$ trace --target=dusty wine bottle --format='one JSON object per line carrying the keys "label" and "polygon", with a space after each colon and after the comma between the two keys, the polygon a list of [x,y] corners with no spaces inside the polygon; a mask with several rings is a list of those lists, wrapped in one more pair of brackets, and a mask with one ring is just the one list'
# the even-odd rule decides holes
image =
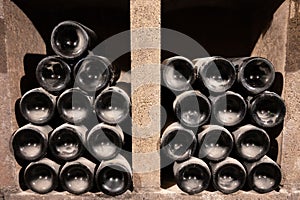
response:
{"label": "dusty wine bottle", "polygon": [[109,60],[105,57],[93,55],[90,55],[80,60],[76,65],[74,69],[75,75],[75,84],[83,90],[89,92],[94,92],[99,91],[103,89],[107,86],[112,84],[116,82],[116,81],[119,77],[119,70],[113,66]]}
{"label": "dusty wine bottle", "polygon": [[20,111],[23,117],[30,122],[34,124],[44,124],[50,121],[53,116],[55,111],[56,97],[52,95],[42,88],[35,88],[25,93],[22,97],[19,104],[20,108]]}
{"label": "dusty wine bottle", "polygon": [[173,166],[173,171],[176,182],[179,188],[183,191],[191,195],[199,193],[208,188],[211,178],[211,174],[210,170],[208,166],[205,162],[200,159],[193,157],[191,157],[191,158],[183,162],[175,162]]}
{"label": "dusty wine bottle", "polygon": [[249,163],[245,162],[244,165],[246,166],[248,174],[248,183],[250,187],[251,188],[256,191],[260,193],[266,193],[278,188],[282,178],[281,170],[278,164],[268,157],[266,155],[256,162],[253,162]]}
{"label": "dusty wine bottle", "polygon": [[132,185],[132,170],[129,163],[128,162],[123,156],[119,154],[118,156],[113,159],[104,161],[101,162],[96,172],[96,183],[99,190],[108,195],[112,196],[116,196],[122,194],[128,190]]}
{"label": "dusty wine bottle", "polygon": [[212,98],[212,112],[214,117],[217,121],[219,123],[226,126],[234,126],[238,124],[245,118],[247,111],[247,105],[243,97],[240,94],[230,91],[225,92],[225,93],[214,98]]}
{"label": "dusty wine bottle", "polygon": [[196,148],[197,142],[195,134],[193,131],[185,128],[177,122],[175,122],[168,126],[164,131],[161,138],[161,152],[167,156],[169,158],[174,161],[182,161],[187,159],[191,157],[194,153]]}
{"label": "dusty wine bottle", "polygon": [[232,150],[234,141],[233,140],[232,134],[225,128],[217,125],[207,125],[201,128],[203,129],[203,130],[197,134],[199,150],[198,155],[199,158],[203,159],[207,159],[211,161],[219,161],[223,160],[227,157],[228,157]]}
{"label": "dusty wine bottle", "polygon": [[266,131],[250,124],[242,126],[235,131],[233,133],[235,141],[235,144],[236,150],[239,156],[244,159],[250,162],[256,161],[263,157],[269,150],[270,146],[270,139]]}
{"label": "dusty wine bottle", "polygon": [[48,143],[48,134],[52,131],[51,127],[47,125],[43,126],[39,126],[31,124],[28,124],[20,128],[11,136],[10,143],[10,147],[16,158],[17,159],[19,159],[23,161],[35,161],[44,157],[47,151]]}
{"label": "dusty wine bottle", "polygon": [[200,58],[193,60],[193,64],[194,63],[197,70],[197,78],[198,78],[202,81],[204,85],[209,91],[217,93],[224,92],[230,89],[233,85],[236,79],[236,71],[234,66],[230,61],[226,59],[221,57],[216,56],[214,57],[210,57]]}
{"label": "dusty wine bottle", "polygon": [[117,125],[109,125],[104,123],[100,123],[92,128],[87,135],[86,140],[86,147],[89,152],[99,161],[104,160],[108,160],[113,158],[118,155],[124,143],[124,135],[122,129]]}
{"label": "dusty wine bottle", "polygon": [[50,92],[57,92],[61,91],[66,88],[69,84],[71,80],[71,69],[67,63],[63,61],[60,57],[56,56],[48,56],[40,61],[36,69],[36,78],[41,87]]}
{"label": "dusty wine bottle", "polygon": [[87,129],[85,126],[81,125],[82,126],[73,125],[66,123],[58,127],[50,134],[49,141],[49,148],[51,152],[56,158],[60,160],[67,161],[74,160],[81,156],[84,150],[85,136],[86,138]]}
{"label": "dusty wine bottle", "polygon": [[175,101],[173,103],[173,109],[176,116],[178,118],[182,125],[189,127],[199,127],[206,123],[208,121],[211,114],[211,104],[208,98],[204,95],[198,91],[194,90],[190,90],[182,93],[176,97]]}
{"label": "dusty wine bottle", "polygon": [[88,51],[86,50],[90,50],[93,46],[97,37],[95,33],[90,29],[77,22],[73,21],[64,21],[60,23],[53,29],[51,36],[51,45],[54,52],[58,55],[64,58],[69,59],[74,59],[79,57],[83,55]]}
{"label": "dusty wine bottle", "polygon": [[83,157],[81,157],[76,160],[71,162],[68,162],[64,164],[60,171],[59,178],[61,184],[64,190],[77,195],[85,193],[91,190],[93,186],[94,174],[96,164],[87,159]]}
{"label": "dusty wine bottle", "polygon": [[237,66],[238,70],[238,81],[249,93],[256,94],[260,93],[268,89],[273,84],[275,77],[275,70],[273,64],[268,60],[264,58],[258,57],[244,57],[240,58],[235,58],[231,59],[235,66]]}
{"label": "dusty wine bottle", "polygon": [[266,127],[267,128],[276,126],[283,122],[286,112],[286,108],[285,104],[283,100],[280,96],[273,92],[266,91],[262,93],[257,95],[251,99],[250,98],[249,105],[249,112],[251,116],[253,121],[258,125],[262,127]]}
{"label": "dusty wine bottle", "polygon": [[87,119],[90,114],[92,110],[92,104],[90,99],[85,92],[77,88],[72,88],[65,91],[58,97],[57,104],[58,113],[59,113],[61,118],[65,121],[71,123],[76,123],[74,124],[80,123]]}
{"label": "dusty wine bottle", "polygon": [[174,91],[183,91],[188,90],[193,88],[191,86],[195,80],[196,75],[196,71],[193,63],[188,59],[184,57],[180,56],[176,56],[167,59],[162,62],[162,79],[166,87]]}
{"label": "dusty wine bottle", "polygon": [[95,111],[97,115],[102,121],[107,123],[110,124],[117,124],[123,122],[130,113],[131,107],[131,103],[130,98],[126,92],[122,89],[119,87],[115,86],[111,86],[102,91],[96,98],[96,99],[94,103],[95,109]]}
{"label": "dusty wine bottle", "polygon": [[247,175],[244,166],[237,160],[230,157],[227,157],[226,159],[220,162],[216,163],[210,162],[212,177],[212,182],[215,189],[225,194],[228,194],[233,193],[237,191],[243,187],[245,183]]}
{"label": "dusty wine bottle", "polygon": [[37,193],[44,194],[48,193],[57,188],[58,184],[58,176],[60,165],[59,165],[53,161],[47,158],[43,158],[45,159],[39,160],[40,161],[30,163],[26,168],[24,172],[24,181],[28,188]]}

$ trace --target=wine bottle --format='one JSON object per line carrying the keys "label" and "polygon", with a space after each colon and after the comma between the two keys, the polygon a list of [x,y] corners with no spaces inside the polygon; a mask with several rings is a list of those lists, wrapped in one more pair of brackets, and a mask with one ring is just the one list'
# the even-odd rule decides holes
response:
{"label": "wine bottle", "polygon": [[48,134],[52,131],[51,127],[47,125],[43,126],[39,126],[31,124],[28,124],[20,128],[11,136],[10,143],[10,148],[17,160],[28,161],[35,161],[44,157],[47,151],[48,143]]}
{"label": "wine bottle", "polygon": [[99,166],[96,172],[96,183],[99,190],[108,195],[112,196],[116,196],[122,194],[128,190],[132,185],[132,171],[130,165],[126,159],[122,156],[119,154],[118,156],[113,159],[109,160],[102,161]]}
{"label": "wine bottle", "polygon": [[71,69],[67,63],[63,61],[60,57],[56,56],[48,56],[40,61],[37,66],[36,71],[36,78],[41,87],[50,92],[57,92],[61,91],[66,88],[69,84],[71,80]]}
{"label": "wine bottle", "polygon": [[117,125],[109,125],[104,123],[100,123],[92,128],[87,135],[86,140],[86,147],[89,152],[98,160],[108,160],[113,158],[119,154],[124,143],[124,135],[122,129]]}
{"label": "wine bottle", "polygon": [[212,107],[212,111],[213,115],[217,122],[221,124],[221,125],[230,126],[234,126],[238,124],[245,118],[247,111],[247,105],[244,99],[240,94],[232,92],[232,91],[225,92],[225,93],[214,98],[212,98],[212,102],[213,106]]}
{"label": "wine bottle", "polygon": [[99,91],[103,89],[107,86],[112,84],[113,83],[117,80],[119,76],[119,72],[116,68],[112,66],[111,62],[105,57],[93,55],[90,55],[80,60],[76,65],[74,69],[75,75],[75,84],[83,90],[89,92],[94,92]]}
{"label": "wine bottle", "polygon": [[238,81],[242,87],[244,87],[249,93],[253,94],[257,94],[262,92],[270,88],[270,87],[273,83],[275,78],[275,70],[273,65],[270,61],[265,58],[257,57],[244,57],[240,58],[235,58],[231,59],[233,63],[237,66],[238,70]]}
{"label": "wine bottle", "polygon": [[37,193],[44,194],[48,193],[57,188],[58,184],[58,176],[60,165],[59,165],[55,162],[47,158],[43,158],[45,159],[39,160],[40,161],[30,163],[25,169],[24,174],[24,181],[28,188]]}
{"label": "wine bottle", "polygon": [[186,160],[191,157],[194,153],[196,148],[197,142],[195,134],[193,131],[185,128],[177,122],[175,122],[168,126],[164,131],[161,138],[161,152],[166,156],[172,160],[175,161],[181,161]]}
{"label": "wine bottle", "polygon": [[256,162],[245,162],[244,165],[246,166],[248,174],[248,183],[250,187],[251,188],[256,191],[260,193],[266,193],[278,188],[282,178],[281,170],[278,164],[268,157],[266,155]]}
{"label": "wine bottle", "polygon": [[211,169],[212,175],[212,182],[215,189],[225,194],[228,194],[233,193],[237,191],[243,187],[245,183],[247,175],[244,166],[237,160],[230,157],[227,157],[226,159],[220,162],[216,163],[210,162]]}
{"label": "wine bottle", "polygon": [[58,97],[57,106],[58,112],[63,120],[70,123],[76,123],[74,124],[80,123],[87,119],[90,114],[91,114],[92,108],[91,100],[90,99],[85,92],[77,88],[72,88],[65,91]]}
{"label": "wine bottle", "polygon": [[211,161],[219,161],[223,160],[227,157],[228,157],[232,150],[234,142],[233,139],[232,135],[226,128],[216,125],[207,125],[201,128],[203,129],[203,130],[197,134],[199,150],[198,155],[199,158],[203,159],[207,159]]}
{"label": "wine bottle", "polygon": [[194,90],[190,90],[182,93],[176,97],[175,101],[173,103],[173,109],[176,116],[179,120],[182,125],[189,127],[199,127],[206,123],[208,121],[211,114],[211,104],[208,98],[204,95],[198,91]]}
{"label": "wine bottle", "polygon": [[55,113],[55,109],[56,97],[52,95],[42,88],[35,88],[25,93],[22,97],[19,105],[20,107],[20,111],[23,117],[30,122],[34,124],[44,124],[50,121]]}
{"label": "wine bottle", "polygon": [[199,193],[208,188],[211,178],[211,174],[210,170],[208,166],[205,162],[200,159],[193,157],[191,157],[191,158],[183,162],[175,162],[173,166],[173,171],[176,182],[179,188],[183,191],[191,195]]}
{"label": "wine bottle", "polygon": [[87,129],[85,126],[81,125],[82,126],[73,125],[66,123],[58,127],[50,134],[49,141],[49,148],[51,152],[56,158],[60,160],[67,161],[74,160],[81,156],[84,150],[85,136],[86,138]]}
{"label": "wine bottle", "polygon": [[115,86],[111,86],[102,91],[96,98],[95,103],[94,101],[95,111],[97,115],[102,121],[107,123],[110,124],[117,124],[123,122],[130,113],[131,107],[131,103],[129,95],[122,89],[119,87]]}
{"label": "wine bottle", "polygon": [[90,29],[77,22],[73,21],[64,21],[60,23],[53,29],[51,36],[51,45],[54,52],[58,55],[64,58],[69,59],[74,59],[79,57],[83,55],[88,51],[86,50],[90,50],[93,46],[97,37],[95,33]]}
{"label": "wine bottle", "polygon": [[266,91],[260,94],[259,94],[252,98],[249,102],[249,112],[251,116],[253,121],[258,125],[262,127],[268,128],[276,126],[283,122],[286,112],[286,108],[285,104],[283,100],[280,96],[273,92]]}
{"label": "wine bottle", "polygon": [[256,161],[263,157],[269,150],[270,146],[270,139],[266,131],[250,124],[242,126],[235,131],[233,133],[235,141],[235,144],[236,150],[239,156],[244,159],[250,162]]}
{"label": "wine bottle", "polygon": [[194,65],[190,60],[184,57],[180,56],[176,56],[167,59],[162,62],[162,80],[166,87],[174,91],[183,91],[188,90],[193,88],[191,86],[195,80],[196,76],[196,73]]}
{"label": "wine bottle", "polygon": [[81,157],[76,160],[71,162],[68,162],[64,164],[60,171],[59,178],[61,184],[63,189],[73,194],[79,195],[87,192],[91,190],[93,186],[94,177],[94,173],[96,165],[96,164],[87,159],[83,157]]}
{"label": "wine bottle", "polygon": [[228,90],[232,87],[235,82],[236,78],[236,71],[234,65],[228,60],[224,58],[215,56],[217,57],[210,57],[200,58],[193,60],[193,64],[194,63],[197,70],[197,78],[199,78],[207,89],[212,92],[217,93],[224,92]]}

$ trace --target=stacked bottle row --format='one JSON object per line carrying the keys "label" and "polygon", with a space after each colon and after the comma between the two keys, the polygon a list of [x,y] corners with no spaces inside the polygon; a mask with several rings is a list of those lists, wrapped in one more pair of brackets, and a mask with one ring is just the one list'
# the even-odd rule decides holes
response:
{"label": "stacked bottle row", "polygon": [[66,122],[74,124],[83,124],[92,119],[98,118],[103,122],[110,124],[118,124],[125,120],[130,113],[130,106],[131,108],[130,98],[124,90],[116,86],[110,86],[102,91],[93,101],[93,96],[90,96],[84,91],[78,88],[71,88],[66,90],[58,96],[53,95],[42,88],[35,88],[25,93],[20,100],[20,110],[23,117],[28,121],[34,124],[38,124],[40,125],[48,123],[56,117],[56,111],[58,111],[60,118]]}
{"label": "stacked bottle row", "polygon": [[[271,142],[276,136],[272,134],[271,130],[282,125],[286,110],[283,99],[277,94],[271,91],[275,77],[275,69],[268,59],[257,57],[226,59],[221,57],[213,57],[201,58],[191,61],[185,57],[177,56],[165,60],[162,64],[162,76],[163,84],[162,103],[167,109],[167,122],[161,137],[161,150],[162,154],[161,161],[162,167],[173,166],[173,175],[179,188],[190,194],[198,193],[208,188],[211,183],[215,189],[225,193],[232,193],[246,187],[261,193],[266,193],[278,188],[281,180],[281,171],[279,165],[267,156],[270,150]],[[168,106],[169,102],[173,103],[173,107]],[[162,168],[162,172],[167,171]]]}
{"label": "stacked bottle row", "polygon": [[108,160],[104,160],[98,165],[86,158],[82,157],[72,161],[69,161],[62,165],[48,158],[44,158],[38,161],[30,163],[24,170],[24,181],[28,188],[35,192],[42,194],[48,193],[59,188],[77,195],[85,193],[89,191],[100,191],[108,195],[114,196],[122,194],[132,187],[132,174],[130,165],[124,157],[118,154],[115,158]]}
{"label": "stacked bottle row", "polygon": [[73,21],[64,21],[54,28],[51,37],[51,44],[53,51],[58,55],[46,57],[39,62],[36,68],[36,78],[40,87],[29,90],[22,97],[19,104],[21,114],[29,123],[16,131],[11,138],[11,148],[17,161],[23,166],[24,171],[22,176],[27,187],[36,192],[44,194],[53,190],[59,186],[68,191],[75,194],[81,194],[91,190],[95,184],[99,190],[110,195],[118,195],[123,193],[132,186],[131,180],[132,172],[129,162],[121,154],[125,141],[125,136],[120,124],[130,117],[131,107],[130,95],[127,91],[128,83],[119,82],[120,70],[113,66],[107,58],[96,55],[89,51],[93,46],[96,36],[94,32],[81,24]]}

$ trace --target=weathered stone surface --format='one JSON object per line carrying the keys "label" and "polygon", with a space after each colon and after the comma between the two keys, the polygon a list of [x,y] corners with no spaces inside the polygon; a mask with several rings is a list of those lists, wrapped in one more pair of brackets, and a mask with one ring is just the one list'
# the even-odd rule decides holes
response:
{"label": "weathered stone surface", "polygon": [[0,18],[3,19],[4,19],[4,11],[3,0],[1,0],[0,3]]}
{"label": "weathered stone surface", "polygon": [[270,60],[273,64],[277,72],[285,73],[284,72],[286,56],[287,29],[288,23],[288,17],[289,11],[288,13],[289,2],[285,1],[278,9],[274,15],[271,23],[266,33],[263,33],[256,44],[255,48],[253,49],[252,56],[259,56],[264,57]]}
{"label": "weathered stone surface", "polygon": [[285,97],[287,108],[287,116],[285,122],[285,128],[282,147],[282,167],[284,174],[284,179],[283,183],[287,188],[291,188],[292,191],[300,189],[300,182],[299,184],[300,176],[300,148],[299,144],[300,136],[299,132],[300,128],[300,79],[299,81],[300,73],[300,6],[300,2],[298,1],[290,0],[289,13],[288,23],[287,38],[287,48],[286,57],[285,90]]}
{"label": "weathered stone surface", "polygon": [[160,0],[131,0],[130,3],[131,8],[130,12],[131,16],[131,45],[132,49],[131,56],[132,106],[133,132],[132,137],[132,147],[133,159],[132,164],[134,175],[133,179],[135,191],[148,190],[157,190],[160,186],[160,161],[158,152],[159,148],[158,144],[160,135],[160,61],[160,4]]}
{"label": "weathered stone surface", "polygon": [[[45,51],[44,43],[33,25],[19,8],[15,4],[7,0],[0,1],[0,40],[1,46],[4,50],[1,49],[0,54],[1,63],[0,76],[0,82],[2,85],[0,89],[1,94],[0,99],[1,104],[0,107],[1,116],[0,117],[1,123],[0,158],[2,161],[0,164],[0,187],[1,191],[5,192],[18,190],[18,172],[19,168],[14,159],[13,156],[9,150],[9,142],[11,134],[18,128],[18,126],[15,115],[15,102],[21,96],[20,87],[20,82],[21,78],[24,74],[24,58],[26,54],[35,53],[44,53]],[[3,38],[5,38],[5,43],[3,42]]]}
{"label": "weathered stone surface", "polygon": [[110,197],[101,193],[97,194],[86,194],[78,196],[71,195],[68,193],[59,193],[53,192],[48,195],[42,195],[34,194],[31,192],[24,192],[17,194],[13,194],[5,196],[5,199],[10,200],[21,200],[25,199],[36,200],[56,200],[60,199],[69,200],[74,199],[83,200],[106,199],[108,200],[113,199],[121,199],[142,200],[140,199],[149,200],[154,200],[152,199],[160,200],[162,199],[179,200],[177,199],[186,200],[198,199],[213,200],[270,200],[274,199],[279,200],[295,199],[299,198],[299,194],[291,194],[284,191],[280,192],[272,192],[267,194],[260,194],[253,192],[244,192],[240,191],[230,195],[225,195],[219,192],[209,192],[205,191],[201,193],[194,195],[190,195],[177,191],[176,192],[168,190],[160,190],[162,191],[137,193],[133,192],[134,193],[127,192],[120,196],[114,197]]}
{"label": "weathered stone surface", "polygon": [[1,114],[0,117],[1,129],[0,152],[0,157],[1,161],[0,166],[0,198],[1,200],[2,193],[8,190],[17,186],[15,172],[11,170],[15,164],[9,152],[8,143],[9,145],[9,138],[11,127],[10,117],[12,114],[11,108],[9,103],[10,103],[9,77],[7,67],[6,50],[5,41],[6,33],[4,19],[3,1],[0,0],[0,83],[3,87],[0,87],[0,110]]}
{"label": "weathered stone surface", "polygon": [[300,67],[299,62],[300,64],[300,44],[299,46],[300,38],[300,4],[299,0],[290,0],[288,24],[287,37],[287,45],[286,43],[287,48],[286,67],[286,69],[285,67],[287,73],[292,73],[296,71],[299,71]]}
{"label": "weathered stone surface", "polygon": [[161,2],[158,0],[132,0],[130,1],[131,7],[130,13],[131,17],[131,29],[136,29],[138,28],[151,27],[155,28],[160,26],[161,21],[160,14]]}

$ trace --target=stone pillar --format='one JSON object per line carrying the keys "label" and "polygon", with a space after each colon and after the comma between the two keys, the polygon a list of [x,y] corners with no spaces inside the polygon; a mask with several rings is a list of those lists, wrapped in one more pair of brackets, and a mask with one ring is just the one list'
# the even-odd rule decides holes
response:
{"label": "stone pillar", "polygon": [[160,185],[160,162],[159,153],[160,123],[160,36],[160,0],[130,0],[131,48],[131,64],[132,118],[133,122],[132,147],[132,162],[134,174],[133,180],[135,191],[151,191],[159,189]]}

